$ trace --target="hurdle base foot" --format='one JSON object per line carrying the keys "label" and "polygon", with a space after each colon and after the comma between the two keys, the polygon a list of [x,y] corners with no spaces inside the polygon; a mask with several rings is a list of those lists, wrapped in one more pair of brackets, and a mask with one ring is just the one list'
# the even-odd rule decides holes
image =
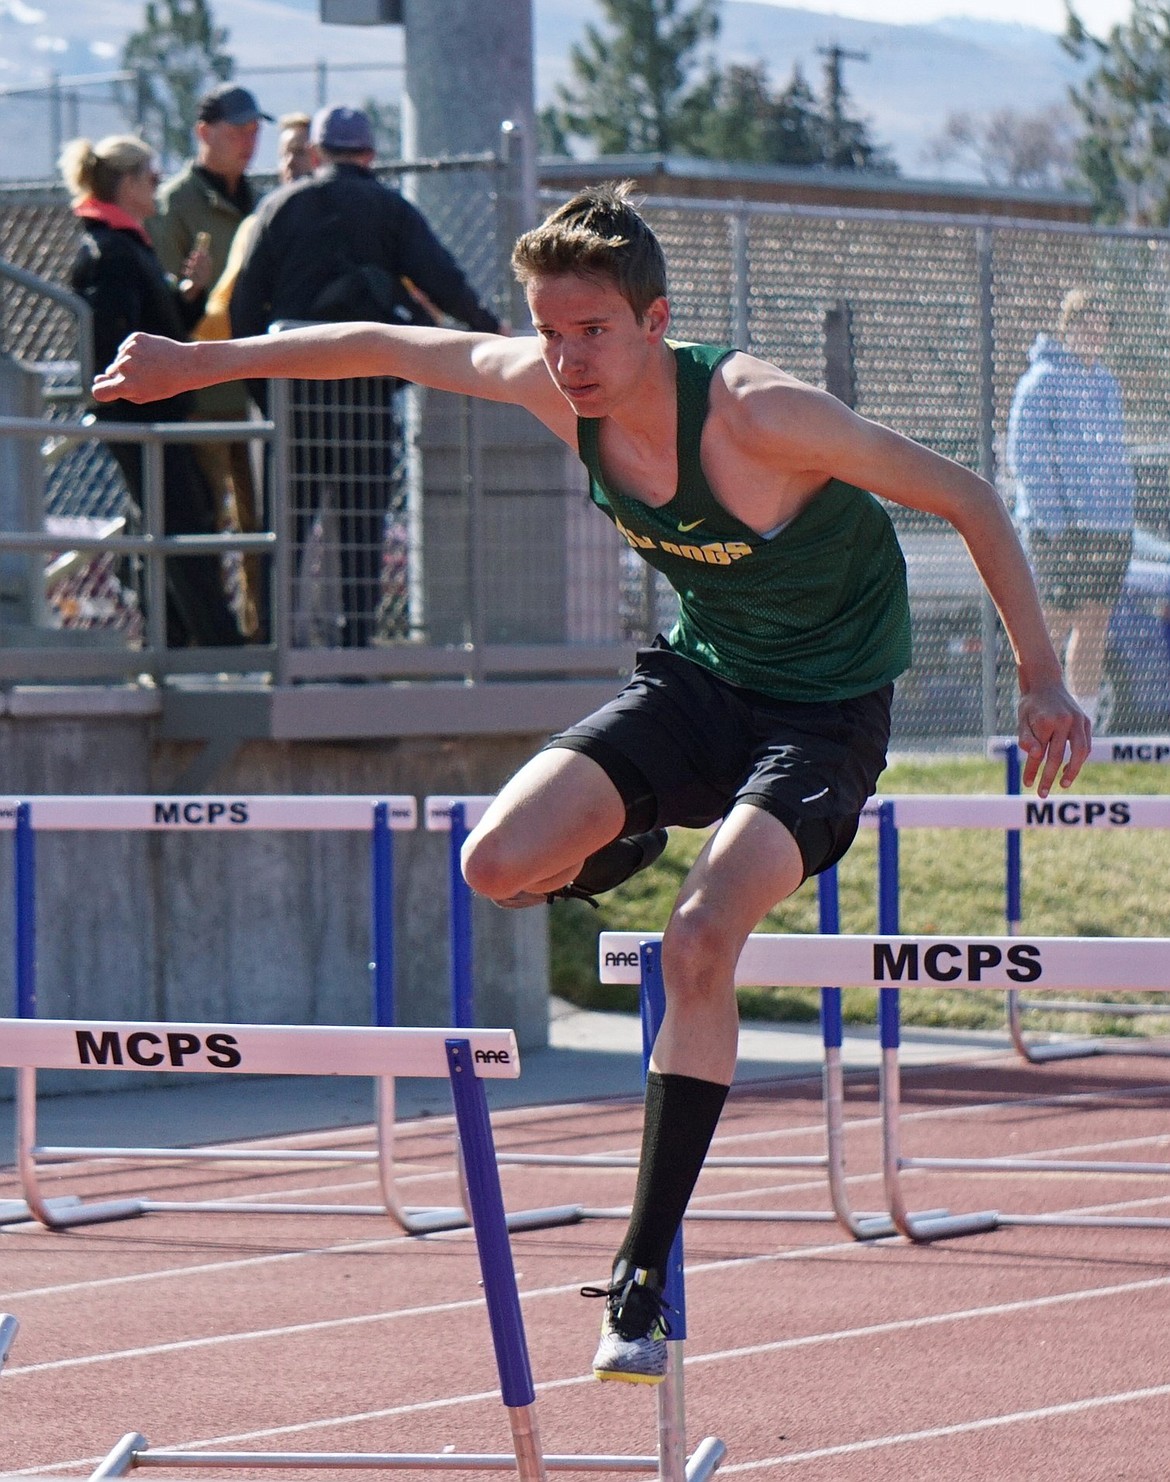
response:
{"label": "hurdle base foot", "polygon": [[908,1216],[898,1222],[901,1232],[909,1239],[917,1243],[928,1243],[935,1240],[990,1232],[1000,1227],[999,1211],[982,1211],[963,1215],[940,1215],[932,1213],[924,1216]]}
{"label": "hurdle base foot", "polygon": [[[36,1219],[26,1202],[22,1200],[13,1200],[9,1201],[0,1201],[0,1225],[16,1223],[25,1223]],[[56,1212],[80,1205],[81,1201],[77,1196],[64,1196],[46,1202],[46,1208],[51,1212]]]}
{"label": "hurdle base foot", "polygon": [[84,1225],[114,1222],[143,1216],[147,1211],[146,1205],[142,1200],[132,1199],[88,1204],[81,1202],[64,1209],[47,1208],[48,1219],[44,1222],[49,1229],[62,1230]]}
{"label": "hurdle base foot", "polygon": [[506,1226],[509,1231],[529,1231],[579,1223],[585,1219],[585,1209],[579,1205],[565,1205],[515,1212],[506,1215]]}
{"label": "hurdle base foot", "polygon": [[1086,1040],[1084,1041],[1052,1042],[1037,1044],[1028,1044],[1023,1047],[1023,1052],[1029,1062],[1038,1064],[1067,1059],[1087,1058],[1106,1053],[1106,1048],[1097,1041]]}
{"label": "hurdle base foot", "polygon": [[711,1476],[726,1455],[726,1446],[722,1440],[708,1436],[701,1441],[688,1461],[685,1470],[686,1482],[703,1482]]}
{"label": "hurdle base foot", "polygon": [[893,1237],[899,1233],[892,1219],[885,1215],[855,1216],[850,1223],[850,1231],[858,1240],[872,1240]]}
{"label": "hurdle base foot", "polygon": [[422,1207],[404,1209],[403,1214],[408,1222],[405,1232],[411,1235],[424,1235],[470,1228],[470,1222],[466,1211],[461,1207],[443,1207],[431,1208]]}

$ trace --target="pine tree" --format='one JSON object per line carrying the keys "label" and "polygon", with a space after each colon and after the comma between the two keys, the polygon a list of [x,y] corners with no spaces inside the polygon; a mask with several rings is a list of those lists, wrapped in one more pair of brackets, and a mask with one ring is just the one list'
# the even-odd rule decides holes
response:
{"label": "pine tree", "polygon": [[779,94],[772,91],[763,62],[752,66],[730,65],[719,74],[706,111],[697,121],[690,137],[693,153],[711,159],[803,167],[816,166],[889,172],[896,169],[884,151],[869,138],[866,124],[849,113],[841,89],[819,101],[797,64],[787,85]]}
{"label": "pine tree", "polygon": [[1078,148],[1078,164],[1093,197],[1098,220],[1157,226],[1170,225],[1170,7],[1165,0],[1134,0],[1130,19],[1114,27],[1106,40],[1091,36],[1070,6],[1064,46],[1078,60],[1095,63],[1085,81],[1071,90],[1072,101],[1085,126]]}
{"label": "pine tree", "polygon": [[559,106],[552,121],[563,135],[588,141],[600,154],[669,153],[684,149],[714,90],[710,71],[695,84],[690,81],[698,65],[697,50],[719,34],[718,0],[599,0],[609,29],[588,24],[583,43],[570,48],[571,84],[558,88]]}
{"label": "pine tree", "polygon": [[795,165],[812,165],[824,162],[825,133],[816,98],[800,67],[796,65],[786,88],[775,98],[770,122],[768,159],[776,163]]}
{"label": "pine tree", "polygon": [[147,0],[142,28],[129,37],[122,53],[122,67],[136,74],[135,119],[145,137],[155,148],[168,165],[189,154],[199,98],[215,84],[233,76],[235,61],[226,50],[229,32],[215,23],[208,0]]}

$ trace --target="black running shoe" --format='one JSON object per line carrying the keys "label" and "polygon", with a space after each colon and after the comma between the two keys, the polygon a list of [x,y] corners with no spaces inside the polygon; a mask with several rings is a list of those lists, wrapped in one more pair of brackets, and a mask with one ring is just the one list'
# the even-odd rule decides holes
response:
{"label": "black running shoe", "polygon": [[550,903],[560,899],[584,900],[596,908],[595,896],[613,889],[652,864],[661,856],[668,839],[667,829],[659,828],[648,832],[619,837],[586,858],[581,870],[572,882],[548,894],[547,898]]}

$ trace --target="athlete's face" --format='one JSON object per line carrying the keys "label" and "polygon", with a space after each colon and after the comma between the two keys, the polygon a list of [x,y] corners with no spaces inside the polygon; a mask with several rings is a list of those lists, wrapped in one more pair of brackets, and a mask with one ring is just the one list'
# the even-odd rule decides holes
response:
{"label": "athlete's face", "polygon": [[576,274],[559,274],[534,278],[528,285],[527,296],[533,323],[542,342],[543,359],[556,386],[580,416],[597,417],[606,416],[638,394],[639,383],[670,322],[666,299],[655,299],[640,322],[616,286],[608,279],[583,277]]}

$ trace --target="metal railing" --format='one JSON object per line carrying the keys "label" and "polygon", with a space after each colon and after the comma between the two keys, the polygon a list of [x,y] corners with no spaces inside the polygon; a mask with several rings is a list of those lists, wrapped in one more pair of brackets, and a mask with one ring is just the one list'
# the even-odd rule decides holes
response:
{"label": "metal railing", "polygon": [[[240,423],[119,423],[0,417],[0,436],[40,442],[50,430],[53,438],[65,443],[130,443],[142,446],[144,504],[139,532],[131,534],[71,534],[67,537],[42,531],[0,531],[0,553],[59,558],[64,545],[74,552],[134,558],[142,562],[146,612],[144,644],[97,648],[10,644],[0,651],[0,676],[10,681],[37,679],[114,679],[146,673],[158,678],[169,672],[240,672],[271,667],[272,652],[263,648],[168,649],[166,633],[165,564],[168,557],[214,554],[276,553],[277,539],[270,531],[253,534],[165,534],[163,449],[168,442],[211,443],[241,440]],[[273,443],[272,422],[247,423],[247,436]],[[283,455],[274,443],[273,456],[277,469]]]}

